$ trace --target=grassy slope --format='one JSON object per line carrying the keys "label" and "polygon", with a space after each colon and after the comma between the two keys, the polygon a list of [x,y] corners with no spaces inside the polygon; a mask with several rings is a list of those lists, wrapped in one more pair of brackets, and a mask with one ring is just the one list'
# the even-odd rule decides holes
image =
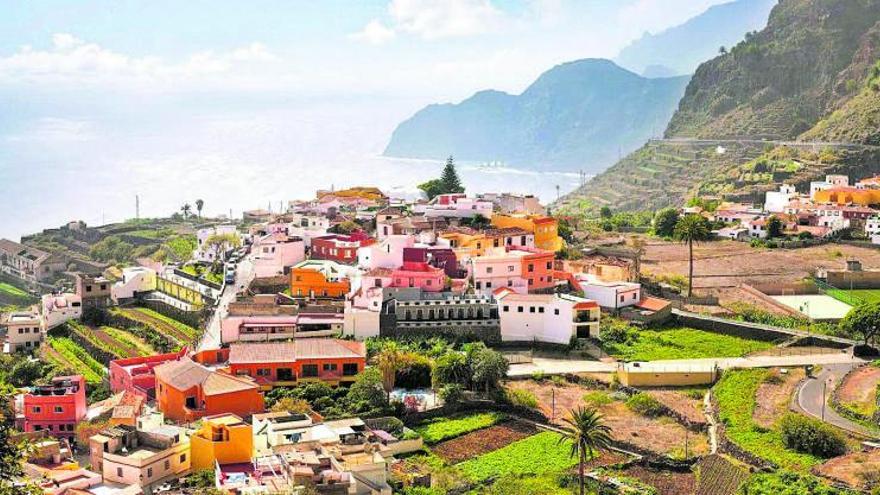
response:
{"label": "grassy slope", "polygon": [[513,443],[500,449],[464,462],[458,465],[464,474],[478,482],[489,478],[508,475],[539,475],[564,471],[577,464],[576,459],[570,456],[570,444],[566,442],[560,443],[558,434],[553,432],[543,432]]}
{"label": "grassy slope", "polygon": [[435,444],[445,440],[457,437],[470,432],[489,427],[503,420],[506,416],[500,413],[488,412],[452,417],[445,417],[430,421],[415,427],[414,430],[421,435],[427,444]]}
{"label": "grassy slope", "polygon": [[660,330],[640,330],[638,341],[622,344],[610,343],[604,345],[604,350],[612,356],[630,361],[646,361],[670,359],[686,359],[720,357],[738,357],[753,352],[767,349],[773,347],[772,343],[753,340],[689,328],[673,328]]}

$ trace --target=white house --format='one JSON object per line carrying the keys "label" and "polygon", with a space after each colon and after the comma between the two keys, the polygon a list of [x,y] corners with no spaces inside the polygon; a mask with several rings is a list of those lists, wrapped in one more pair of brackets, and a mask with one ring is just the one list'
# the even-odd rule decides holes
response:
{"label": "white house", "polygon": [[407,235],[387,235],[378,242],[358,248],[357,252],[358,260],[358,266],[367,270],[378,268],[397,268],[403,265],[403,249],[415,246],[415,236]]}
{"label": "white house", "polygon": [[794,185],[788,184],[781,184],[778,191],[770,191],[766,192],[765,197],[764,210],[770,213],[779,213],[783,212],[790,201],[797,196],[797,193]]}
{"label": "white house", "polygon": [[462,194],[442,194],[434,198],[430,203],[415,204],[412,211],[422,214],[427,218],[438,217],[463,218],[470,218],[476,215],[480,215],[488,219],[492,217],[494,206],[492,202],[469,198]]}
{"label": "white house", "polygon": [[716,236],[720,238],[741,241],[749,239],[749,229],[742,227],[726,227],[715,231]]}
{"label": "white house", "polygon": [[33,311],[21,311],[9,313],[1,323],[6,329],[6,341],[4,348],[4,353],[33,350],[39,347],[45,333],[41,331],[41,324],[40,315]]}
{"label": "white house", "polygon": [[819,191],[829,189],[833,187],[844,187],[849,185],[849,178],[845,175],[831,174],[826,176],[825,181],[812,181],[810,184],[810,200],[814,199],[815,193]]}
{"label": "white house", "polygon": [[507,288],[499,288],[494,293],[499,309],[500,325],[502,341],[525,342],[542,342],[560,344],[568,344],[573,336],[580,338],[598,338],[599,331],[600,308],[596,301],[564,294],[519,294]]}
{"label": "white house", "polygon": [[71,319],[76,319],[82,317],[82,300],[80,296],[72,293],[65,293],[61,294],[46,294],[41,297],[41,327],[44,332],[51,329]]}
{"label": "white house", "polygon": [[586,298],[596,301],[601,308],[617,309],[638,304],[641,299],[641,285],[638,283],[623,281],[602,281],[595,277],[589,274],[578,274],[578,280],[581,287]]}
{"label": "white house", "polygon": [[[231,234],[238,235],[236,225],[218,225],[198,230],[196,235],[197,239],[197,246],[193,253],[193,259],[200,262],[209,263],[213,263],[218,255],[218,252],[212,247],[208,246],[206,242],[212,235],[222,235]],[[225,245],[219,254],[222,258],[224,252],[234,247],[230,245]]]}
{"label": "white house", "polygon": [[293,237],[298,237],[303,239],[306,247],[310,247],[312,238],[327,235],[330,227],[330,221],[326,216],[311,214],[293,213],[292,220],[287,226],[287,234]]}
{"label": "white house", "polygon": [[123,268],[122,273],[122,279],[114,283],[111,289],[111,297],[116,304],[121,300],[131,299],[141,294],[151,292],[157,289],[157,278],[156,273],[153,269],[138,266]]}

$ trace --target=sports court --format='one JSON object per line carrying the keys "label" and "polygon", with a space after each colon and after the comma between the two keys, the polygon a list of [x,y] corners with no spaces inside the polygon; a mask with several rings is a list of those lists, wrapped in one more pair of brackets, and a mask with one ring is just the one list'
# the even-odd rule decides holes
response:
{"label": "sports court", "polygon": [[838,320],[843,318],[849,311],[852,307],[847,304],[827,295],[821,294],[803,294],[801,295],[774,295],[768,296],[780,303],[781,303],[806,315],[813,320]]}

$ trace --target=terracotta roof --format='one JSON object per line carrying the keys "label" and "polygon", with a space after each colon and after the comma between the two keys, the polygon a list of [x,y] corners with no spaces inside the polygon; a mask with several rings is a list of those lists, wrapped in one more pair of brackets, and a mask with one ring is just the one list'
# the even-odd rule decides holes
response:
{"label": "terracotta roof", "polygon": [[292,342],[272,343],[237,343],[231,344],[229,362],[231,364],[292,362],[299,359],[348,358],[362,358],[366,356],[365,343],[344,340],[317,338],[303,338]]}
{"label": "terracotta roof", "polygon": [[671,303],[664,299],[648,296],[644,296],[636,305],[638,308],[656,312],[664,309]]}
{"label": "terracotta roof", "polygon": [[256,384],[250,379],[243,377],[239,377],[220,372],[213,372],[207,377],[202,386],[203,393],[207,396],[224,394],[239,391],[258,388]]}
{"label": "terracotta roof", "polygon": [[186,390],[203,383],[212,373],[209,369],[188,359],[181,359],[181,360],[166,362],[154,368],[154,373],[158,379],[170,386],[181,391]]}
{"label": "terracotta roof", "polygon": [[574,305],[574,309],[577,310],[590,309],[597,308],[599,307],[597,302],[595,301],[589,300],[591,301],[579,302]]}

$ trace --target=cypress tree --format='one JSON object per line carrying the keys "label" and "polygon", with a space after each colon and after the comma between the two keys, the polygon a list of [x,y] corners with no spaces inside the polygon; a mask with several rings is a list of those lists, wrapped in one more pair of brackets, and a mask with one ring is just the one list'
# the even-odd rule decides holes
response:
{"label": "cypress tree", "polygon": [[440,179],[442,186],[442,193],[463,193],[464,189],[459,178],[454,165],[453,157],[449,156],[447,160]]}

